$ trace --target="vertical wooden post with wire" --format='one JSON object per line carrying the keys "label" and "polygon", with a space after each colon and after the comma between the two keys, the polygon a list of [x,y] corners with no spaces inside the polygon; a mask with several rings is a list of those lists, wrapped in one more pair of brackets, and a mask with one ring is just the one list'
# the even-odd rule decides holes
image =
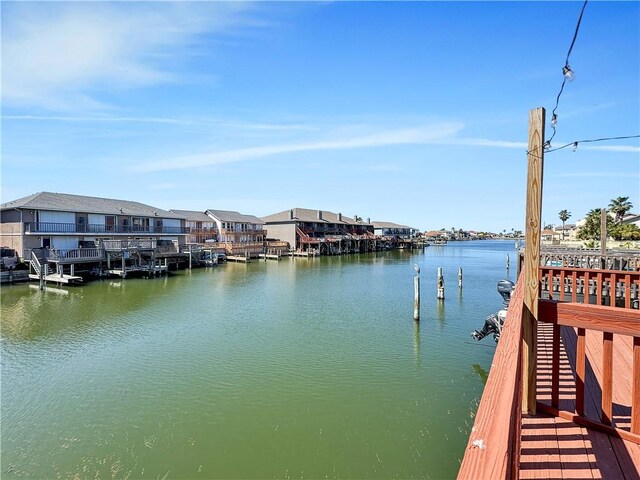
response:
{"label": "vertical wooden post with wire", "polygon": [[607,232],[607,213],[606,209],[602,208],[601,211],[601,227],[600,231],[601,235],[600,247],[601,251],[601,268],[606,270],[606,242],[608,233]]}
{"label": "vertical wooden post with wire", "polygon": [[523,325],[523,379],[522,410],[527,413],[536,414],[536,377],[537,367],[536,358],[539,282],[539,275],[541,230],[542,193],[543,187],[544,142],[545,108],[539,107],[529,111],[529,127],[527,161],[528,165],[527,172],[525,239],[524,266],[524,302],[522,319]]}

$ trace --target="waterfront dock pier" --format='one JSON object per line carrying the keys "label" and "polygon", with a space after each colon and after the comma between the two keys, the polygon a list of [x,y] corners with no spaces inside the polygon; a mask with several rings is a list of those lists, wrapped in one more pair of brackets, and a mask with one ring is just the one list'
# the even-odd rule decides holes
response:
{"label": "waterfront dock pier", "polygon": [[640,271],[637,267],[638,258],[625,258],[625,270],[608,269],[607,251],[601,251],[599,258],[588,268],[567,267],[565,260],[549,264],[548,257],[540,254],[544,123],[544,108],[531,110],[527,183],[526,244],[523,261],[519,262],[519,277],[507,311],[507,315],[458,476],[462,479],[571,478],[640,479],[640,310],[637,305],[640,288]]}

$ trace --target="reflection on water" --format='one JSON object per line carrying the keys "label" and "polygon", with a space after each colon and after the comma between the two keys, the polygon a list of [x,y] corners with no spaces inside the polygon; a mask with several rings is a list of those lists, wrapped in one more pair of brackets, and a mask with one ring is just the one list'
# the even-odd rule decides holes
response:
{"label": "reflection on water", "polygon": [[441,299],[437,299],[436,304],[436,312],[438,324],[443,329],[446,323],[445,306],[445,300]]}
{"label": "reflection on water", "polygon": [[487,380],[488,376],[488,371],[478,364],[473,364],[472,367],[474,371],[479,377],[484,385],[486,385]]}
{"label": "reflection on water", "polygon": [[420,367],[421,360],[420,347],[421,340],[420,337],[420,321],[414,321],[414,325],[413,350],[415,362],[417,367]]}
{"label": "reflection on water", "polygon": [[[499,304],[494,285],[504,274],[504,256],[512,242],[463,242],[417,252],[398,252],[224,265],[152,279],[103,280],[76,287],[48,287],[43,292],[24,284],[1,288],[1,352],[2,478],[40,477],[199,478],[336,477],[365,478],[455,477],[482,389],[482,382],[470,381],[469,362],[488,370],[494,350],[469,343],[469,333]],[[443,267],[446,283],[455,285],[459,265],[465,269],[464,293],[436,303],[436,267]],[[412,321],[414,262],[422,268],[422,292],[433,292],[431,299],[423,295],[421,322]]]}

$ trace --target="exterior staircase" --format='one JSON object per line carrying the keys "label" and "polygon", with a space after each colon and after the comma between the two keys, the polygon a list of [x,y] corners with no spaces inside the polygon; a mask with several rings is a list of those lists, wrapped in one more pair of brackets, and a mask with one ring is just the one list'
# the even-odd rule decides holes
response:
{"label": "exterior staircase", "polygon": [[35,272],[35,274],[29,274],[29,279],[39,280],[42,286],[44,282],[45,277],[49,275],[49,265],[48,260],[41,250],[39,253],[37,250],[31,250],[30,266]]}

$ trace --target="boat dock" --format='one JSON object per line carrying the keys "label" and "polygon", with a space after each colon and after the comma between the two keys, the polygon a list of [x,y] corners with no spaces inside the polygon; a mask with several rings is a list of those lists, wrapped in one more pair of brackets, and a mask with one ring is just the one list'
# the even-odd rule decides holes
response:
{"label": "boat dock", "polygon": [[274,254],[270,254],[266,253],[268,254],[259,254],[259,258],[266,260],[268,259],[273,260],[279,260],[281,256],[282,255]]}
{"label": "boat dock", "polygon": [[[74,284],[83,283],[83,278],[79,276],[57,273],[51,274],[45,274],[42,278],[45,282],[49,282],[63,284]],[[39,280],[41,279],[40,275],[34,274],[29,274],[29,278],[33,280]]]}
{"label": "boat dock", "polygon": [[247,256],[231,255],[227,255],[225,259],[229,262],[234,262],[249,263],[251,259]]}

